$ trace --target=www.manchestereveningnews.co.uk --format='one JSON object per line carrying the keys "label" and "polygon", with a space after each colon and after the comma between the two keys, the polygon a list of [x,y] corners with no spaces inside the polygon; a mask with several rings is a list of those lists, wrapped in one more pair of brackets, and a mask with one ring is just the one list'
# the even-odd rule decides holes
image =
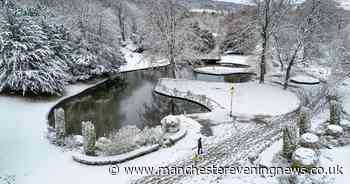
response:
{"label": "www.manchestereveningnews.co.uk", "polygon": [[117,165],[110,165],[109,170],[110,175],[117,175],[122,172],[127,175],[213,175],[211,174],[218,175],[270,175],[274,176],[279,175],[301,175],[305,174],[318,175],[343,175],[343,167],[338,165],[330,167],[314,167],[306,168],[300,167],[295,168],[291,167],[271,167],[251,166],[247,167],[241,166],[219,166],[215,165],[207,166],[195,166],[195,165],[183,167],[171,166],[160,167],[146,166],[128,166],[120,167]]}

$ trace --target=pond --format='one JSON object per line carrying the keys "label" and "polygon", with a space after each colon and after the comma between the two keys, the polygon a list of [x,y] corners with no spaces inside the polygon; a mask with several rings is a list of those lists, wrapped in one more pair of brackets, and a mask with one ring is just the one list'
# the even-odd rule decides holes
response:
{"label": "pond", "polygon": [[[97,137],[107,136],[112,132],[117,130],[126,125],[135,125],[141,129],[146,126],[151,127],[159,125],[162,118],[174,112],[174,114],[208,112],[208,109],[198,104],[184,100],[171,98],[159,95],[152,91],[159,78],[168,77],[169,72],[167,67],[152,69],[123,73],[114,79],[103,83],[80,94],[58,104],[51,110],[48,117],[50,126],[54,127],[53,109],[62,107],[65,111],[66,129],[67,135],[72,135],[81,134],[81,121],[91,121],[94,123]],[[242,79],[231,76],[217,76],[198,74],[193,73],[191,66],[185,65],[180,70],[180,78],[199,80],[222,82],[227,81],[241,81]],[[174,106],[170,105],[173,100]]]}

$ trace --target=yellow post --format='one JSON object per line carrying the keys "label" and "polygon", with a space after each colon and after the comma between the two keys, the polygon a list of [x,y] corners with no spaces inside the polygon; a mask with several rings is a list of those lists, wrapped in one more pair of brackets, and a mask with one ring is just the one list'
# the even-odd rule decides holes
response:
{"label": "yellow post", "polygon": [[232,103],[233,99],[234,89],[235,89],[233,85],[232,86],[230,89],[231,100],[230,105],[230,117],[233,117],[232,108],[232,107],[233,103],[232,105],[233,101]]}

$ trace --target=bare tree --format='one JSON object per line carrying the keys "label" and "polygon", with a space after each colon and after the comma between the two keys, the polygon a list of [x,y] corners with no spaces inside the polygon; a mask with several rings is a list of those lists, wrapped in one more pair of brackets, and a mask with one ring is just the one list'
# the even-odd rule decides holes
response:
{"label": "bare tree", "polygon": [[[277,56],[278,59],[281,64],[281,70],[283,71],[285,65],[286,67],[284,83],[284,89],[287,89],[293,66],[298,63],[302,63],[306,64],[310,60],[308,52],[317,47],[319,42],[323,45],[328,42],[322,40],[322,36],[330,40],[336,39],[336,35],[340,35],[339,31],[335,33],[333,27],[339,28],[338,23],[342,23],[337,19],[341,19],[341,16],[335,16],[331,21],[325,20],[331,15],[335,15],[336,9],[332,9],[329,5],[329,2],[318,0],[308,0],[301,4],[285,4],[289,6],[287,14],[283,20],[277,27],[273,33],[273,41]],[[331,65],[338,63],[337,61],[330,61]],[[328,11],[324,9],[328,7],[334,11]],[[337,25],[333,25],[334,19]],[[320,59],[323,55],[318,55]],[[332,48],[338,48],[339,45]]]}
{"label": "bare tree", "polygon": [[176,64],[177,32],[179,29],[178,25],[180,21],[181,17],[181,9],[175,0],[152,0],[149,5],[149,12],[148,17],[150,22],[154,28],[154,30],[159,37],[161,42],[162,42],[165,49],[166,54],[170,63],[173,77],[176,78]]}
{"label": "bare tree", "polygon": [[116,16],[119,27],[119,31],[121,36],[122,41],[126,41],[127,34],[126,30],[127,26],[127,4],[122,0],[117,0],[119,1],[115,1],[114,6]]}
{"label": "bare tree", "polygon": [[257,22],[258,28],[258,32],[261,38],[261,44],[260,67],[260,83],[264,83],[266,71],[266,61],[268,46],[268,44],[272,35],[273,34],[287,11],[286,4],[290,4],[292,0],[253,0],[257,8],[256,20]]}
{"label": "bare tree", "polygon": [[296,62],[306,62],[304,53],[310,45],[311,43],[309,38],[313,36],[315,28],[320,22],[320,18],[317,13],[319,6],[318,0],[311,0],[311,7],[307,2],[303,4],[299,8],[299,5],[293,4],[289,4],[289,10],[288,15],[273,33],[273,40],[277,56],[278,59],[281,65],[281,71],[283,71],[286,64],[286,69],[284,83],[284,89],[287,89],[292,69]]}

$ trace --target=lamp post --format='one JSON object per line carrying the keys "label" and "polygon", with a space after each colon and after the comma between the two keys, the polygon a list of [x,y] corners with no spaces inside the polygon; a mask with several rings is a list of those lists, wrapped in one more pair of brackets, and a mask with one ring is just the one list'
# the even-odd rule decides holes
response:
{"label": "lamp post", "polygon": [[233,117],[232,111],[232,107],[233,103],[232,105],[233,101],[232,103],[233,100],[234,88],[233,84],[232,87],[230,89],[231,100],[230,103],[230,117]]}

